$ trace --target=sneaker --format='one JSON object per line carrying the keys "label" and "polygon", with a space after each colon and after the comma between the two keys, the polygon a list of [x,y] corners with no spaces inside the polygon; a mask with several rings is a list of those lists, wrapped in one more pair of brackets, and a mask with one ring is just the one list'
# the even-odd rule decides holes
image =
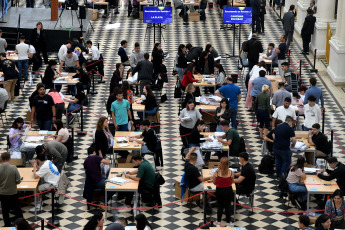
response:
{"label": "sneaker", "polygon": [[226,227],[234,227],[234,224],[230,222],[226,224]]}
{"label": "sneaker", "polygon": [[30,212],[34,212],[36,210],[40,210],[42,208],[41,203],[38,203],[37,205],[29,210]]}
{"label": "sneaker", "polygon": [[214,223],[216,227],[221,227],[219,222],[217,221],[214,222]]}

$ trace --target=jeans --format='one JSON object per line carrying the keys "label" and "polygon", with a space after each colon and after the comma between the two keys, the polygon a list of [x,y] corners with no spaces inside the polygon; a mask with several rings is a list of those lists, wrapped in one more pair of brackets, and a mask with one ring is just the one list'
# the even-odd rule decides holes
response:
{"label": "jeans", "polygon": [[278,177],[282,177],[287,175],[289,168],[291,164],[291,155],[292,155],[290,151],[287,151],[274,149],[273,150],[275,156],[276,172]]}
{"label": "jeans", "polygon": [[71,112],[73,111],[73,113],[76,113],[80,111],[80,109],[81,105],[77,103],[70,103],[67,110],[69,114],[67,116],[69,120],[71,118],[72,114],[70,113],[69,112]]}
{"label": "jeans", "polygon": [[[95,189],[100,189],[105,190],[106,179],[108,178],[103,177],[102,180],[95,185],[94,186]],[[114,192],[109,191],[108,193],[107,191],[107,202],[109,201],[116,192],[112,191]],[[103,201],[104,203],[104,200]]]}
{"label": "jeans", "polygon": [[19,81],[20,81],[22,74],[22,70],[24,67],[24,71],[25,79],[27,79],[28,73],[28,63],[29,59],[24,59],[26,60],[18,60],[18,65],[19,77]]}
{"label": "jeans", "polygon": [[48,120],[37,120],[38,125],[41,131],[42,130],[50,130],[52,125],[52,119]]}
{"label": "jeans", "polygon": [[299,196],[301,202],[305,202],[307,199],[307,195],[308,193],[304,184],[300,183],[296,183],[292,184],[288,183],[289,187],[289,190],[293,193],[304,193]]}
{"label": "jeans", "polygon": [[128,122],[127,124],[119,125],[118,126],[118,130],[116,131],[128,131]]}
{"label": "jeans", "polygon": [[176,67],[176,71],[177,71],[179,76],[179,80],[183,80],[182,79],[184,75],[184,69],[179,67]]}
{"label": "jeans", "polygon": [[18,195],[16,194],[12,195],[0,195],[0,198],[2,210],[3,219],[5,224],[5,227],[10,227],[11,225],[10,217],[9,216],[10,210],[14,210],[15,215],[15,219],[23,217],[21,209],[18,203]]}
{"label": "jeans", "polygon": [[303,131],[308,131],[312,130],[312,128],[308,128],[303,125]]}
{"label": "jeans", "polygon": [[218,124],[216,128],[216,132],[223,132],[220,125]]}
{"label": "jeans", "polygon": [[258,57],[257,59],[253,58],[255,59],[248,59],[249,71],[250,72],[252,70],[253,66],[258,64]]}
{"label": "jeans", "polygon": [[237,108],[233,108],[229,109],[231,110],[231,126],[236,129],[237,129]]}
{"label": "jeans", "polygon": [[[149,110],[145,110],[145,114],[154,115],[157,113],[157,107],[153,108],[155,109]],[[137,112],[138,116],[139,116],[140,120],[143,120],[143,112]]]}

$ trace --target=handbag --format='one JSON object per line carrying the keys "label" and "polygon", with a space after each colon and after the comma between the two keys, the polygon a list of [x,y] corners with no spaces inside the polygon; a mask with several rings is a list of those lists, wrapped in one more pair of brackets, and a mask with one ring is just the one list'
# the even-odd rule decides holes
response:
{"label": "handbag", "polygon": [[164,93],[161,97],[161,103],[163,103],[168,100],[166,93],[165,95]]}
{"label": "handbag", "polygon": [[179,84],[180,86],[179,81],[178,79],[176,82],[174,93],[174,98],[181,98],[182,97],[181,86],[180,88]]}

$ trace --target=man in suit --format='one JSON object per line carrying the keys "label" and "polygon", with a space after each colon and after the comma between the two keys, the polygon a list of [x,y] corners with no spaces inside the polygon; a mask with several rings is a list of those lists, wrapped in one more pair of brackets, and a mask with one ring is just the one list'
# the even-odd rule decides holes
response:
{"label": "man in suit", "polygon": [[309,55],[309,44],[311,40],[311,35],[313,34],[315,25],[316,19],[313,15],[313,11],[312,9],[308,9],[307,11],[307,15],[304,22],[301,32],[301,36],[303,41],[303,51],[301,54]]}
{"label": "man in suit", "polygon": [[288,12],[284,14],[283,21],[283,28],[285,32],[285,36],[287,37],[287,50],[289,50],[289,46],[293,39],[294,28],[294,24],[295,12],[294,14],[295,6],[291,4]]}
{"label": "man in suit", "polygon": [[259,56],[259,54],[263,52],[263,47],[261,42],[257,39],[257,35],[254,33],[253,32],[252,37],[246,44],[245,49],[244,47],[244,52],[248,52],[247,56],[248,58],[249,70],[250,72],[254,65],[258,64]]}
{"label": "man in suit", "polygon": [[138,73],[138,81],[140,81],[140,95],[143,95],[143,89],[145,85],[151,85],[152,78],[153,72],[153,65],[151,61],[149,61],[149,55],[150,54],[146,53],[144,55],[144,60],[139,61],[133,71],[133,76],[137,71]]}
{"label": "man in suit", "polygon": [[[257,33],[261,33],[260,16],[260,5],[258,1],[256,0],[250,0],[250,5],[252,8],[252,33],[257,32]],[[256,31],[254,28],[256,24]]]}

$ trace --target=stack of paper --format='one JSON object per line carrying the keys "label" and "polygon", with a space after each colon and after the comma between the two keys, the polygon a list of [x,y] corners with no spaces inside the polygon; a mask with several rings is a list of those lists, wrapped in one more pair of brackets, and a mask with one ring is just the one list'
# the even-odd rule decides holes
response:
{"label": "stack of paper", "polygon": [[111,177],[113,178],[109,178],[108,181],[115,184],[120,185],[122,185],[126,183],[130,182],[130,180],[124,179],[120,177]]}
{"label": "stack of paper", "polygon": [[40,142],[44,140],[44,136],[27,136],[25,140],[25,142]]}
{"label": "stack of paper", "polygon": [[320,170],[318,168],[314,168],[304,167],[304,172],[307,174],[315,174],[317,170]]}
{"label": "stack of paper", "polygon": [[295,148],[291,148],[290,146],[291,151],[293,152],[304,151],[310,147],[308,146],[302,141],[297,141],[294,147]]}
{"label": "stack of paper", "polygon": [[48,134],[48,130],[41,130],[41,132],[40,130],[38,134],[41,135],[47,135]]}

